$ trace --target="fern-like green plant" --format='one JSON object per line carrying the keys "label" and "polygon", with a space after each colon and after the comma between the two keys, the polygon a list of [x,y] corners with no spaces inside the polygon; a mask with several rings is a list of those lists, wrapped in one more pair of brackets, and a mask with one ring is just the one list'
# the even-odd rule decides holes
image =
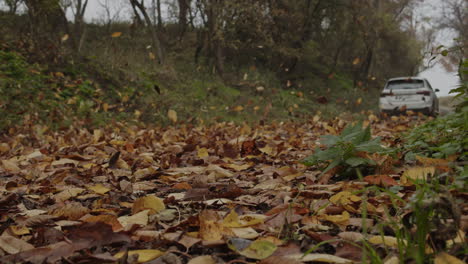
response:
{"label": "fern-like green plant", "polygon": [[323,174],[336,167],[341,166],[344,168],[358,168],[364,166],[374,166],[376,165],[374,161],[365,157],[364,153],[381,153],[389,151],[381,145],[379,137],[373,138],[372,139],[370,127],[363,128],[362,123],[347,126],[342,132],[341,135],[324,135],[321,140],[322,145],[325,145],[325,149],[317,148],[313,154],[302,161],[302,163],[308,166],[319,165],[323,164],[327,165],[322,173]]}

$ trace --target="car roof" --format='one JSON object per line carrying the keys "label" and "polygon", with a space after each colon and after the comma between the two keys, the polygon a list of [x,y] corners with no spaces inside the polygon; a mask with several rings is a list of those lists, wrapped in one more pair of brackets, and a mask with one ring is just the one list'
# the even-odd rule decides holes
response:
{"label": "car roof", "polygon": [[387,83],[388,82],[390,81],[405,80],[426,80],[427,82],[426,78],[418,77],[395,77],[397,78],[392,78],[388,79]]}

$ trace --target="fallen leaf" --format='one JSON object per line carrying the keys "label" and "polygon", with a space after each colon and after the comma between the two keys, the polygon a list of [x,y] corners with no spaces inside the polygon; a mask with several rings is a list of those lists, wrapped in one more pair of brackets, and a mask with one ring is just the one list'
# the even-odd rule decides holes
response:
{"label": "fallen leaf", "polygon": [[167,113],[169,120],[170,120],[174,123],[176,123],[178,119],[177,116],[177,112],[171,109],[169,110],[168,111],[168,115]]}
{"label": "fallen leaf", "polygon": [[153,195],[147,195],[147,196],[139,198],[134,202],[132,209],[132,213],[135,214],[144,210],[149,210],[149,215],[155,214],[165,209],[165,206],[163,200]]}
{"label": "fallen leaf", "polygon": [[240,216],[234,211],[236,210],[231,210],[231,211],[223,220],[223,225],[226,227],[245,227],[255,225],[262,223],[266,219],[266,215],[252,214],[244,215]]}
{"label": "fallen leaf", "polygon": [[385,187],[388,186],[395,186],[399,184],[394,180],[394,179],[387,175],[370,175],[363,178],[364,181],[369,183],[369,184],[381,186]]}
{"label": "fallen leaf", "polygon": [[239,238],[233,238],[229,240],[228,246],[233,250],[246,257],[259,260],[264,259],[272,255],[276,251],[277,247],[274,243],[264,240],[257,240],[252,242],[248,240]]}
{"label": "fallen leaf", "polygon": [[76,196],[84,191],[85,191],[85,189],[76,187],[70,187],[72,188],[68,188],[54,195],[54,200],[55,198],[56,202],[62,202],[67,200],[73,197],[77,197]]}
{"label": "fallen leaf", "polygon": [[[373,236],[368,239],[368,241],[369,243],[379,245],[377,244],[382,244],[393,248],[397,248],[398,246],[398,240],[396,237],[388,236]],[[406,241],[405,240],[401,240],[400,243],[404,243],[405,245]]]}
{"label": "fallen leaf", "polygon": [[441,252],[436,255],[434,260],[434,264],[464,264],[465,262],[453,256],[448,254],[445,252]]}
{"label": "fallen leaf", "polygon": [[204,255],[206,256],[199,256],[191,259],[187,264],[214,264],[218,263],[213,259],[213,257],[209,255]]}
{"label": "fallen leaf", "polygon": [[25,241],[6,234],[3,234],[0,238],[0,248],[9,254],[14,254],[28,250],[33,249],[34,249],[34,246],[30,244]]}
{"label": "fallen leaf", "polygon": [[332,255],[328,254],[311,253],[304,256],[303,254],[297,254],[285,256],[284,257],[300,261],[307,262],[322,262],[329,263],[344,264],[353,263],[353,261]]}
{"label": "fallen leaf", "polygon": [[361,198],[355,195],[348,191],[343,191],[334,195],[329,199],[330,201],[331,202],[336,205],[347,205],[352,204],[352,203],[361,201]]}
{"label": "fallen leaf", "polygon": [[[159,250],[153,249],[144,249],[142,250],[129,250],[128,252],[128,256],[137,255],[138,255],[137,262],[140,263],[148,262],[157,258],[165,254],[164,253],[164,252]],[[113,256],[118,259],[122,258],[125,255],[126,251],[122,251],[118,253]]]}
{"label": "fallen leaf", "polygon": [[197,152],[198,157],[200,158],[204,158],[209,156],[208,150],[205,148],[199,148]]}
{"label": "fallen leaf", "polygon": [[110,191],[110,189],[106,187],[101,184],[99,184],[92,186],[88,187],[88,189],[98,194],[104,195],[105,194]]}
{"label": "fallen leaf", "polygon": [[119,223],[123,226],[125,230],[128,230],[129,227],[130,229],[132,225],[146,226],[148,223],[148,214],[150,210],[145,210],[130,216],[122,216],[118,218]]}
{"label": "fallen leaf", "polygon": [[413,167],[406,170],[405,171],[401,177],[401,183],[404,184],[409,183],[411,179],[412,180],[426,180],[431,177],[435,174],[435,167],[430,166],[432,167]]}

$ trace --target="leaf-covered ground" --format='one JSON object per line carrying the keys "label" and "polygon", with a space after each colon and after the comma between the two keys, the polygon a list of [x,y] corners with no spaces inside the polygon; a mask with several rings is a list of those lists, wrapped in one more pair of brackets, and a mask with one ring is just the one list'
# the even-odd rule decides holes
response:
{"label": "leaf-covered ground", "polygon": [[[440,191],[437,195],[418,203],[419,209],[410,206],[417,190],[413,181],[437,174],[446,175],[446,182],[452,183],[450,160],[421,158],[412,163],[404,162],[403,154],[366,156],[378,165],[372,176],[364,171],[362,177],[336,178],[333,170],[323,175],[318,167],[307,167],[301,163],[319,144],[320,135],[337,134],[351,121],[339,119],[322,122],[318,116],[305,123],[282,123],[252,127],[221,123],[208,127],[179,124],[168,128],[139,128],[116,124],[111,128],[91,131],[75,127],[59,132],[49,132],[46,127],[35,125],[11,131],[0,138],[0,263],[7,263],[258,263],[289,264],[307,262],[347,263],[375,262],[396,263],[403,259],[416,263],[419,257],[409,258],[412,250],[434,256],[437,263],[463,263],[457,253],[465,241],[467,202],[466,191]],[[422,121],[412,116],[395,117],[382,121],[371,114],[364,123],[372,127],[373,136],[380,136],[386,147],[398,147],[402,142],[397,135]],[[433,215],[415,215],[425,211],[426,203],[433,203],[444,212],[431,211]],[[421,246],[414,241],[425,241]]]}

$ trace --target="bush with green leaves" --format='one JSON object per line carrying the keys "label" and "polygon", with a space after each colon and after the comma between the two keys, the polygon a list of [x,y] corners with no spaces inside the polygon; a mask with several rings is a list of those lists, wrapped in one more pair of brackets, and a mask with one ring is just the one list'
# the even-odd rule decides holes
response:
{"label": "bush with green leaves", "polygon": [[468,111],[461,111],[463,112],[453,113],[426,123],[424,125],[414,128],[410,133],[405,136],[405,143],[404,148],[406,152],[405,158],[408,160],[414,159],[415,155],[419,155],[436,158],[446,158],[455,154],[460,160],[466,160],[468,153],[468,139],[467,135],[468,127]]}
{"label": "bush with green leaves", "polygon": [[339,166],[342,172],[348,172],[354,169],[369,168],[375,167],[376,163],[371,159],[367,158],[365,154],[380,153],[387,153],[389,150],[383,147],[380,143],[380,137],[372,138],[371,135],[371,131],[370,127],[363,128],[362,124],[360,123],[354,125],[350,125],[345,128],[340,135],[324,135],[321,140],[322,145],[325,145],[325,149],[317,148],[312,156],[310,156],[303,160],[303,164],[309,166],[327,164],[322,174],[327,172],[334,168]]}

